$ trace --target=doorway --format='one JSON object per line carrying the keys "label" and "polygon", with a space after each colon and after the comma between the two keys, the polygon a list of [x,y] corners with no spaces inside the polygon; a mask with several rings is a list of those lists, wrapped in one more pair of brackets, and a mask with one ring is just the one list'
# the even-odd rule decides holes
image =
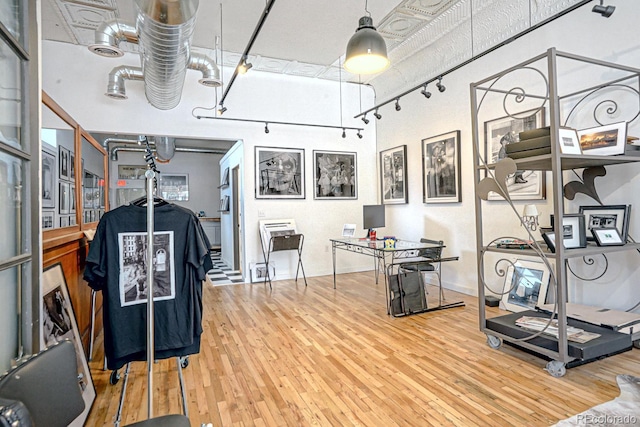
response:
{"label": "doorway", "polygon": [[234,254],[233,259],[233,269],[242,273],[242,264],[241,254],[243,253],[242,248],[242,231],[241,227],[242,221],[242,215],[239,202],[240,198],[239,189],[239,166],[235,166],[232,170],[232,179],[231,181],[233,226],[233,250]]}

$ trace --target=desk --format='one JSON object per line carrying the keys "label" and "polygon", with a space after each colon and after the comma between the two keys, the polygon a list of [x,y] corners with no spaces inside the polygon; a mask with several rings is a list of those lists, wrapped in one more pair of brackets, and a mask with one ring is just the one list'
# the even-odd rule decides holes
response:
{"label": "desk", "polygon": [[[408,261],[412,258],[417,258],[419,249],[426,249],[444,247],[436,244],[424,243],[401,240],[396,240],[394,248],[385,248],[385,244],[384,240],[375,240],[352,238],[342,238],[340,239],[329,239],[332,243],[333,271],[333,276],[334,290],[336,287],[336,253],[338,249],[370,256],[374,257],[375,265],[375,276],[377,285],[380,268],[382,265],[382,270],[386,277],[387,264],[392,265],[396,263],[396,260],[402,259]],[[387,257],[390,257],[390,262],[387,263]]]}

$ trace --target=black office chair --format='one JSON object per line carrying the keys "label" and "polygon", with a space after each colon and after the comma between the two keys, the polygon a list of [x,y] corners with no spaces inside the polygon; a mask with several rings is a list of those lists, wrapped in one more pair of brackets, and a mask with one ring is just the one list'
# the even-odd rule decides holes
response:
{"label": "black office chair", "polygon": [[438,245],[432,248],[427,248],[419,250],[417,256],[421,259],[400,264],[399,269],[402,271],[418,271],[424,274],[432,273],[437,275],[439,291],[440,293],[440,301],[445,299],[442,287],[441,278],[441,266],[442,262],[459,260],[459,257],[452,257],[442,258],[442,254],[444,247],[444,241],[421,238],[419,242]]}
{"label": "black office chair", "polygon": [[0,377],[0,398],[5,399],[5,404],[0,404],[0,425],[15,427],[45,426],[56,427],[66,427],[85,410],[85,405],[78,379],[78,374],[75,350],[73,343],[69,340],[64,340],[32,356]]}

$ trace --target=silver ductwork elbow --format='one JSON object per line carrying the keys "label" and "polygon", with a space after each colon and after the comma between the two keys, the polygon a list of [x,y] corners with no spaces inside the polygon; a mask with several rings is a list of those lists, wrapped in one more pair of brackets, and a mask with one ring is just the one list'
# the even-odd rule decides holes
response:
{"label": "silver ductwork elbow", "polygon": [[167,162],[172,159],[175,154],[176,148],[175,142],[175,138],[165,136],[155,137],[155,143],[156,155],[157,159],[162,161]]}
{"label": "silver ductwork elbow", "polygon": [[220,76],[220,71],[214,60],[203,54],[191,52],[191,54],[189,63],[187,67],[188,69],[200,71],[202,74],[202,78],[197,81],[204,86],[213,87],[220,87],[222,83]]}
{"label": "silver ductwork elbow", "polygon": [[111,98],[120,100],[127,99],[125,84],[125,80],[143,80],[144,76],[141,67],[119,66],[113,69],[109,74],[108,86],[105,95]]}
{"label": "silver ductwork elbow", "polygon": [[190,47],[196,20],[196,12],[199,4],[198,0],[135,0],[138,11],[137,20],[138,40],[145,84],[145,94],[148,100],[154,107],[167,110],[175,107],[179,104],[186,74],[187,66],[190,62]]}
{"label": "silver ductwork elbow", "polygon": [[138,43],[138,35],[136,29],[132,26],[121,23],[116,20],[110,20],[102,23],[95,31],[95,43],[88,46],[89,50],[101,56],[110,57],[120,57],[124,55],[124,51],[119,48],[119,44],[124,41],[136,44]]}

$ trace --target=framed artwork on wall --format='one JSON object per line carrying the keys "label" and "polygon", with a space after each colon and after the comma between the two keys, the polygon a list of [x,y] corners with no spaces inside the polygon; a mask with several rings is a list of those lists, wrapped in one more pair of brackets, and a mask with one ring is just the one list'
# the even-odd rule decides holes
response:
{"label": "framed artwork on wall", "polygon": [[[188,174],[177,174],[173,173],[171,174],[160,174],[158,182],[158,194],[164,199],[168,201],[189,201],[189,195]],[[101,207],[100,204],[100,193],[97,198],[99,204],[95,208]],[[96,183],[96,188],[100,188]]]}
{"label": "framed artwork on wall", "polygon": [[59,181],[59,213],[63,215],[65,214],[69,214],[70,206],[70,183],[65,181]]}
{"label": "framed artwork on wall", "polygon": [[56,193],[57,179],[57,170],[55,154],[42,150],[42,168],[41,172],[42,180],[42,208],[54,208],[56,199],[55,197]]}
{"label": "framed artwork on wall", "polygon": [[255,195],[256,199],[305,199],[305,187],[304,178],[305,174],[304,155],[304,149],[265,147],[255,147]]}
{"label": "framed artwork on wall", "polygon": [[75,214],[76,212],[76,206],[75,187],[75,183],[70,183],[69,190],[69,197],[70,201],[69,206],[69,213],[71,214]]}
{"label": "framed artwork on wall", "polygon": [[313,153],[314,175],[314,199],[357,199],[357,176],[356,153],[352,152],[318,151],[314,149]]}
{"label": "framed artwork on wall", "polygon": [[460,150],[460,131],[458,130],[422,140],[423,180],[423,203],[438,203],[461,202],[460,158],[459,154]]}
{"label": "framed artwork on wall", "polygon": [[[544,126],[545,108],[539,108],[488,121],[484,123],[485,131],[485,161],[489,164],[494,164],[506,157],[506,145],[519,141],[519,133],[526,130],[536,129]],[[544,199],[546,194],[545,171],[534,171],[518,170],[507,179],[507,189],[512,200]],[[489,200],[504,200],[501,196],[492,192],[489,196]]]}
{"label": "framed artwork on wall", "polygon": [[75,316],[61,264],[57,263],[43,271],[42,280],[43,292],[42,311],[41,316],[43,327],[43,340],[46,347],[65,339],[71,340],[75,348],[79,386],[82,391],[82,396],[85,403],[85,410],[76,420],[81,426],[86,419],[96,396],[96,393],[77,325]]}
{"label": "framed artwork on wall", "polygon": [[54,228],[55,220],[55,212],[51,210],[43,210],[42,213],[42,227],[43,231],[45,230],[49,230]]}
{"label": "framed artwork on wall", "polygon": [[406,176],[407,166],[407,161],[406,157],[407,149],[406,145],[396,147],[386,150],[380,152],[380,161],[382,204],[403,204],[408,203],[408,196]]}
{"label": "framed artwork on wall", "polygon": [[59,158],[58,156],[59,164],[59,178],[65,180],[69,180],[70,174],[69,164],[70,160],[70,151],[62,146],[59,146]]}

